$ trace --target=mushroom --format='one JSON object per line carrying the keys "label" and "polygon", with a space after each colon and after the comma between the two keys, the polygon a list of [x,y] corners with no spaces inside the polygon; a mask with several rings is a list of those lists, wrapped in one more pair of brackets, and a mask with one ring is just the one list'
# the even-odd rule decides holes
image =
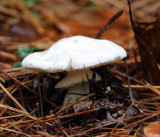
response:
{"label": "mushroom", "polygon": [[[65,71],[69,72],[68,73],[65,78],[60,81],[56,86],[56,88],[67,88],[68,86],[68,91],[66,96],[64,100],[63,106],[65,106],[68,102],[71,103],[76,100],[80,98],[82,96],[79,94],[88,94],[89,92],[89,86],[87,81],[91,79],[93,72],[89,69],[93,68],[112,63],[119,61],[126,57],[127,55],[126,51],[121,47],[114,43],[108,40],[105,40],[95,39],[83,36],[72,36],[74,37],[64,38],[55,43],[47,50],[33,53],[24,58],[22,62],[22,66],[34,70],[44,71],[54,73]],[[96,75],[96,79],[98,82],[101,78],[97,73]],[[76,95],[72,95],[75,94],[76,92]]]}
{"label": "mushroom", "polygon": [[145,127],[144,128],[144,135],[147,137],[160,137],[160,121],[156,121],[156,122],[151,123]]}

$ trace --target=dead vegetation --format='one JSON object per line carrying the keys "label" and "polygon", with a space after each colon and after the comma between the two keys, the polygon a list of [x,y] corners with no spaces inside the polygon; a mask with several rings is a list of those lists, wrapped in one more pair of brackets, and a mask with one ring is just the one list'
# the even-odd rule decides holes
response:
{"label": "dead vegetation", "polygon": [[[143,129],[148,123],[160,120],[160,87],[159,83],[160,63],[159,53],[160,49],[159,40],[160,35],[159,18],[159,10],[160,2],[155,0],[135,0],[131,3],[134,23],[134,34],[130,22],[127,1],[121,0],[83,0],[79,1],[71,0],[65,1],[39,0],[32,3],[21,2],[23,0],[1,0],[0,5],[0,94],[0,136],[44,136],[48,137],[61,136],[113,136],[117,137],[124,136],[144,136]],[[109,76],[103,70],[104,68],[99,68],[99,73],[103,76],[107,75],[111,79],[108,81],[105,76],[93,89],[94,92],[73,103],[64,108],[61,108],[64,99],[65,91],[61,92],[56,91],[54,87],[57,82],[66,74],[64,73],[53,74],[47,73],[39,73],[20,67],[16,68],[12,68],[13,64],[22,60],[17,54],[18,47],[28,46],[34,46],[41,50],[48,49],[53,43],[61,38],[76,35],[83,35],[95,38],[97,34],[111,17],[120,10],[124,11],[123,15],[104,32],[102,38],[111,40],[125,48],[128,54],[128,68],[132,90],[135,100],[135,105],[132,104],[129,97],[128,86],[124,63],[112,64],[105,69],[109,71]],[[77,111],[72,107],[77,104],[81,111]],[[106,91],[106,84],[110,83],[111,89]],[[80,109],[89,104],[89,109]],[[67,108],[70,108],[70,112],[66,113]]]}

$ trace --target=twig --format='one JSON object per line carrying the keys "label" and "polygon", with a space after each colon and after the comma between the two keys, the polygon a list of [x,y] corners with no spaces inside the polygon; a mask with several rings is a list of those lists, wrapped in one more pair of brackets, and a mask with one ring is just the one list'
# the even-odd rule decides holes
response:
{"label": "twig", "polygon": [[23,84],[18,80],[4,71],[2,70],[0,70],[0,71],[12,79],[16,82],[24,87],[35,94],[37,94],[37,92],[35,92],[35,91],[31,89],[27,86]]}
{"label": "twig", "polygon": [[[112,73],[118,74],[119,75],[123,77],[127,77],[126,74],[123,73],[114,69],[111,69]],[[130,76],[129,75],[129,79],[134,81],[140,84],[144,85],[146,84],[142,82]]]}
{"label": "twig", "polygon": [[3,51],[0,51],[0,55],[2,58],[9,59],[14,61],[18,60],[17,59],[16,55]]}
{"label": "twig", "polygon": [[[0,107],[3,108],[8,108],[8,109],[13,111],[16,112],[20,113],[21,114],[27,114],[23,111],[12,107],[6,105],[0,104]],[[0,117],[0,119],[1,119],[1,118]]]}
{"label": "twig", "polygon": [[39,76],[40,75],[37,75],[38,79],[38,91],[39,97],[40,107],[41,117],[43,117],[43,109],[42,96],[40,85],[39,79],[40,81]]}
{"label": "twig", "polygon": [[160,90],[154,88],[154,86],[153,86],[147,82],[146,83],[146,87],[147,87],[153,91],[157,94],[160,95]]}
{"label": "twig", "polygon": [[135,102],[133,96],[133,95],[130,82],[129,77],[128,69],[126,59],[125,57],[124,60],[126,71],[127,78],[129,91],[130,97],[133,104],[134,106]]}
{"label": "twig", "polygon": [[119,129],[125,129],[130,127],[136,124],[141,123],[153,117],[160,115],[160,111],[150,116],[146,117],[145,118],[131,124],[121,128]]}
{"label": "twig", "polygon": [[2,70],[7,73],[9,72],[18,71],[26,69],[25,67],[19,67],[17,68],[13,68]]}
{"label": "twig", "polygon": [[[131,88],[140,89],[138,88],[143,89],[149,89],[151,88],[146,85],[131,85]],[[160,86],[157,86],[153,85],[151,86],[155,89],[160,89]],[[130,86],[126,85],[124,85],[122,86],[128,88]]]}
{"label": "twig", "polygon": [[8,110],[8,107],[4,108],[4,109],[0,114],[0,119],[2,117],[4,113]]}
{"label": "twig", "polygon": [[0,77],[0,82],[1,80],[4,84],[5,82],[5,80],[4,79]]}
{"label": "twig", "polygon": [[20,132],[15,130],[9,129],[2,127],[0,127],[1,130],[5,130],[8,131],[19,134],[24,135],[28,137],[32,137],[32,135],[29,135],[25,133]]}
{"label": "twig", "polygon": [[6,90],[4,86],[0,83],[0,87],[4,90],[2,91],[6,91],[5,92],[17,105],[18,106],[25,112],[28,114],[28,113],[21,105],[10,93]]}
{"label": "twig", "polygon": [[26,114],[19,114],[17,115],[13,115],[4,117],[0,117],[0,120],[7,119],[16,118],[17,117],[21,117],[25,115]]}
{"label": "twig", "polygon": [[115,130],[123,120],[127,115],[129,111],[134,104],[134,102],[132,102],[132,103],[129,107],[126,112],[122,117],[117,124],[110,133],[113,133]]}
{"label": "twig", "polygon": [[107,23],[99,32],[96,36],[96,39],[100,39],[102,35],[109,26],[117,19],[122,15],[123,11],[122,10],[120,11],[113,16],[109,21],[108,23],[107,21]]}
{"label": "twig", "polygon": [[[67,106],[61,110],[59,111],[55,114],[43,117],[39,118],[35,118],[34,116],[34,119],[25,121],[20,121],[12,123],[14,124],[19,124],[33,122],[37,120],[37,121],[41,121],[42,120],[46,122],[47,121],[58,119],[57,117],[56,119],[56,116],[70,107],[88,98],[95,95],[95,93],[93,93],[89,95],[84,97],[73,103]],[[90,110],[83,112],[79,112],[77,115],[79,114],[80,115],[94,111],[99,110],[97,109],[92,109],[94,110]],[[76,115],[76,113],[72,114],[69,116],[69,117],[73,115]],[[61,119],[63,117],[62,115]],[[1,107],[1,103],[0,105]],[[13,108],[12,110],[14,110]]]}
{"label": "twig", "polygon": [[[99,128],[108,126],[116,123],[120,121],[121,120],[118,120],[116,121],[102,125],[91,128],[82,132],[75,134],[77,135],[70,136],[72,137],[79,136],[83,135],[83,134],[91,131]],[[125,121],[133,119],[138,117],[142,117],[153,114],[153,113],[144,113],[146,114],[136,116],[123,119],[123,121]],[[123,127],[121,128],[120,128],[117,130],[127,129]],[[159,111],[157,112],[158,111],[154,112],[155,113],[158,115],[159,113],[160,115]],[[136,123],[135,121],[135,124],[140,123],[138,120]],[[131,126],[135,125],[134,124],[133,122]],[[144,120],[143,118],[143,121],[148,120],[146,119]],[[130,125],[129,126],[130,128]]]}
{"label": "twig", "polygon": [[132,11],[130,1],[131,0],[127,0],[129,8],[129,13],[130,17],[129,15],[130,18],[131,26],[135,34],[134,20],[133,22]]}
{"label": "twig", "polygon": [[54,120],[57,125],[61,130],[63,134],[65,137],[69,137],[69,136],[63,129],[60,125],[57,120]]}
{"label": "twig", "polygon": [[44,33],[44,29],[41,25],[33,16],[27,7],[25,6],[24,5],[21,1],[17,1],[17,6],[21,9],[22,13],[21,17],[25,19],[25,18],[30,19],[30,21],[35,28],[36,28],[39,33],[39,34],[43,34]]}

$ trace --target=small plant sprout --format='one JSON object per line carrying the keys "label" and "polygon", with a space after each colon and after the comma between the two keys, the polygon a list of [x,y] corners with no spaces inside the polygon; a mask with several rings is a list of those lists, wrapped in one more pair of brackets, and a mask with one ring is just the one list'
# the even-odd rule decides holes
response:
{"label": "small plant sprout", "polygon": [[[39,52],[36,52],[29,55],[22,61],[22,66],[33,70],[46,71],[46,72],[55,73],[65,71],[69,72],[68,73],[56,86],[56,88],[68,88],[68,91],[63,103],[63,108],[67,104],[73,103],[73,102],[82,97],[82,94],[88,94],[89,92],[89,87],[88,80],[92,79],[93,72],[89,69],[93,68],[98,67],[119,61],[126,57],[127,55],[126,51],[121,47],[114,43],[108,40],[105,40],[95,39],[83,36],[72,36],[74,37],[64,38],[60,40],[54,44],[47,50]],[[96,81],[97,81],[101,80],[100,76],[96,73]]]}

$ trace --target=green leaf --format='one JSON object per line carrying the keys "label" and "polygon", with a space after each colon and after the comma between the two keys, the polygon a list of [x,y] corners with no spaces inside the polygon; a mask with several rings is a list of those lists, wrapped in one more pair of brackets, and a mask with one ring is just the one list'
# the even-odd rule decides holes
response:
{"label": "green leaf", "polygon": [[37,51],[41,51],[36,47],[31,46],[29,47],[23,46],[19,48],[18,47],[17,54],[19,57],[23,58],[32,53]]}
{"label": "green leaf", "polygon": [[37,0],[21,0],[21,2],[28,6],[32,6],[36,4],[37,2]]}
{"label": "green leaf", "polygon": [[17,62],[13,64],[12,67],[13,68],[21,67],[22,62],[21,64],[21,62]]}
{"label": "green leaf", "polygon": [[89,10],[90,10],[94,9],[98,7],[98,4],[95,2],[89,2],[84,6],[86,7],[83,7]]}

